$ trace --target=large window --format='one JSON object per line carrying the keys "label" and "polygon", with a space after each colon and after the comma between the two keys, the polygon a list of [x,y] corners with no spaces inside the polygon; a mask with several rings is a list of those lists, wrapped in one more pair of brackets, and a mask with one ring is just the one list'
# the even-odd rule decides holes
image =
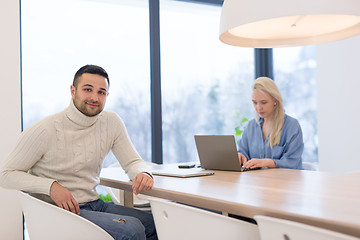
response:
{"label": "large window", "polygon": [[244,116],[252,117],[250,102],[250,87],[254,77],[254,56],[253,49],[233,47],[220,42],[218,29],[221,10],[221,6],[166,0],[160,0],[160,7],[162,92],[163,134],[163,157],[164,163],[194,161],[198,160],[194,139],[194,134],[235,134],[235,128]]}
{"label": "large window", "polygon": [[[37,120],[60,111],[68,106],[70,99],[70,87],[73,76],[77,69],[86,64],[96,64],[105,68],[110,75],[110,94],[105,109],[117,112],[124,121],[134,145],[144,160],[151,161],[150,85],[149,12],[148,0],[22,0],[23,120],[25,128]],[[254,80],[254,49],[226,45],[218,39],[218,30],[221,6],[191,1],[160,0],[160,25],[162,117],[163,143],[163,155],[163,163],[191,161],[198,161],[194,139],[194,134],[235,134],[235,129],[244,117],[252,118],[254,113],[251,103],[251,85]],[[299,120],[304,132],[305,150],[304,161],[317,161],[316,94],[314,47],[274,49],[275,80],[284,96],[286,112]],[[103,166],[109,165],[116,160],[110,153]]]}
{"label": "large window", "polygon": [[274,75],[275,81],[279,87],[284,101],[284,106],[286,114],[296,118],[299,122],[302,128],[304,141],[304,146],[303,161],[308,162],[317,162],[318,156],[317,122],[317,101],[316,70],[315,46],[309,46],[307,47],[299,47],[274,49]]}
{"label": "large window", "polygon": [[[150,101],[149,34],[149,13],[147,0],[92,1],[88,0],[23,0],[22,5],[23,98],[23,119],[25,128],[35,121],[52,114],[58,112],[67,107],[71,99],[70,88],[74,74],[80,67],[86,64],[94,64],[102,66],[108,71],[110,79],[110,92],[105,109],[117,112],[125,122],[130,136],[138,151],[145,160],[151,161]],[[111,153],[107,158],[105,165],[115,161]]]}

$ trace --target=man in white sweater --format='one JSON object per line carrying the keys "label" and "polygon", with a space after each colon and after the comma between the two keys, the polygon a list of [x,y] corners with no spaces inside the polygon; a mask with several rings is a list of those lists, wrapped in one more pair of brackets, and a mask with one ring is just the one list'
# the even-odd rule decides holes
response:
{"label": "man in white sweater", "polygon": [[128,136],[125,126],[117,114],[103,110],[109,91],[109,77],[104,69],[95,65],[86,65],[78,70],[74,77],[73,85],[71,85],[71,97],[70,106],[61,112],[44,119],[27,128],[21,135],[15,148],[5,160],[1,161],[0,170],[0,185],[5,188],[16,189],[28,192],[39,198],[82,216],[100,226],[116,239],[157,239],[154,222],[151,214],[133,209],[109,203],[105,203],[99,198],[95,188],[99,183],[99,176],[104,158],[111,149],[125,171],[133,182],[133,190],[135,194],[151,189],[153,185],[153,178],[144,162],[137,153]]}

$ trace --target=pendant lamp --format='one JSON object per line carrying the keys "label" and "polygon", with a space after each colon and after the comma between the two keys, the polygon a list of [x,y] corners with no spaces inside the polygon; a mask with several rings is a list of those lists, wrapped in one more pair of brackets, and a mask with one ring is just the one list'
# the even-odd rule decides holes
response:
{"label": "pendant lamp", "polygon": [[360,34],[360,0],[224,0],[221,14],[220,25],[220,40],[226,44],[243,47],[258,48],[266,48],[300,46],[318,44],[346,39]]}

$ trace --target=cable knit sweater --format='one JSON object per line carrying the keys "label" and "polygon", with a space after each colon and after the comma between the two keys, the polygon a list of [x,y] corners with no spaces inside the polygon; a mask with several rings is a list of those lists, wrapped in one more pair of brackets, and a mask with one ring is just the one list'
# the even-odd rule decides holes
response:
{"label": "cable knit sweater", "polygon": [[99,176],[104,158],[111,149],[114,154],[131,180],[140,172],[148,171],[146,164],[140,157],[132,145],[122,121],[116,113],[104,111],[93,117],[87,117],[78,110],[71,101],[70,106],[63,111],[42,120],[27,128],[21,135],[15,148],[7,158],[0,163],[0,183],[1,187],[16,189],[41,194],[37,196],[51,202],[49,195],[51,185],[55,180],[68,189],[80,204],[99,199],[95,188],[99,183]]}

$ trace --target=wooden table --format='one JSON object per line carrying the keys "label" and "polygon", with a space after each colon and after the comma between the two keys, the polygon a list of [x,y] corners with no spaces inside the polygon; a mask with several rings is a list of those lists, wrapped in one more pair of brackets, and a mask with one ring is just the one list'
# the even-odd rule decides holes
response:
{"label": "wooden table", "polygon": [[[296,221],[360,237],[360,175],[354,174],[342,174],[284,169],[267,169],[244,172],[215,171],[214,175],[210,176],[187,178],[179,178],[154,176],[155,182],[153,189],[142,193],[147,195],[171,200],[183,203],[252,218],[256,215],[264,215]],[[100,184],[111,187],[131,191],[131,183],[126,175],[122,174],[119,168],[102,169]]]}

